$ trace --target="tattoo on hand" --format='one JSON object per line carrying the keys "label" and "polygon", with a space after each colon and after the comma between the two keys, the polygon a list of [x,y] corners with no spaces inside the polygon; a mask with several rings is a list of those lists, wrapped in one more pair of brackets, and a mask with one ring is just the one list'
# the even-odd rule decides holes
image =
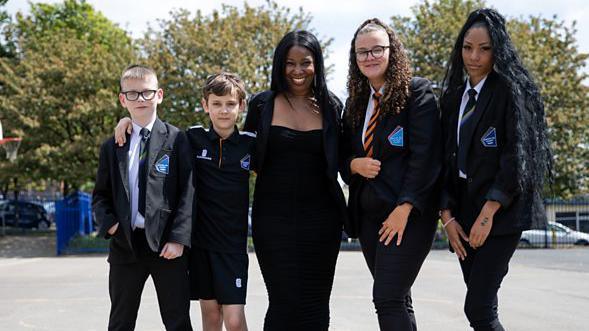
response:
{"label": "tattoo on hand", "polygon": [[481,221],[480,225],[481,223],[481,226],[485,226],[488,222],[488,218],[486,217]]}

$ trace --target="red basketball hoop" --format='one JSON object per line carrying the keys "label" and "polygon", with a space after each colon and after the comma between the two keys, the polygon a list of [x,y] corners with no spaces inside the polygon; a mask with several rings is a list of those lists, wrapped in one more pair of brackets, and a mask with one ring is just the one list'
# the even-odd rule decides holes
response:
{"label": "red basketball hoop", "polygon": [[22,139],[23,138],[17,137],[6,137],[8,138],[0,139],[0,145],[4,148],[6,152],[6,156],[9,161],[13,162],[16,160],[18,149],[21,143]]}

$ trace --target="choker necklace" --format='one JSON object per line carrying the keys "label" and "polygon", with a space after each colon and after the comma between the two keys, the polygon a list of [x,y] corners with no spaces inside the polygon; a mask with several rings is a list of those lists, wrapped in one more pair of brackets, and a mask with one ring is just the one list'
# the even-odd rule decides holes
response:
{"label": "choker necklace", "polygon": [[[312,113],[319,115],[320,113],[319,106],[317,100],[314,96],[315,95],[312,95],[308,96],[304,96],[303,98],[306,108],[310,109]],[[288,93],[284,93],[285,98],[287,102],[293,111],[297,111],[296,110],[290,100]],[[291,95],[291,97],[296,97],[293,95]]]}

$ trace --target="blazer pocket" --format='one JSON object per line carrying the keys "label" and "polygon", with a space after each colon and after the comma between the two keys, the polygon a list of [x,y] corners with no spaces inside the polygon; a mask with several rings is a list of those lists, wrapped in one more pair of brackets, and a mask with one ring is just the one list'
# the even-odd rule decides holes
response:
{"label": "blazer pocket", "polygon": [[160,209],[159,210],[159,214],[160,224],[166,224],[171,214],[171,210],[170,209],[166,209],[162,208]]}
{"label": "blazer pocket", "polygon": [[171,210],[162,208],[160,209],[159,210],[159,222],[157,222],[157,233],[156,233],[158,240],[163,240],[160,244],[165,243],[166,239],[161,237],[166,229],[168,222],[172,213]]}

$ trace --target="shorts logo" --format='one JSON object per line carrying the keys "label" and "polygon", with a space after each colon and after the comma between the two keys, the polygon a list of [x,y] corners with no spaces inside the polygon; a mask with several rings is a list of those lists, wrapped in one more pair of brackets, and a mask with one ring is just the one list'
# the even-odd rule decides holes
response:
{"label": "shorts logo", "polygon": [[403,135],[404,131],[403,127],[399,126],[397,126],[390,134],[387,139],[392,146],[401,147],[405,146],[404,145],[404,139]]}
{"label": "shorts logo", "polygon": [[237,288],[241,288],[242,286],[242,282],[241,278],[236,278],[235,283],[235,284]]}
{"label": "shorts logo", "polygon": [[493,127],[489,127],[489,128],[485,133],[481,139],[481,141],[484,147],[493,147],[493,148],[497,147],[497,140],[496,129]]}
{"label": "shorts logo", "polygon": [[201,153],[201,155],[197,155],[197,159],[213,160],[212,159],[212,158],[207,156],[208,152],[207,149],[203,149]]}
{"label": "shorts logo", "polygon": [[241,168],[248,171],[250,170],[250,162],[251,158],[249,154],[246,154],[240,161]]}
{"label": "shorts logo", "polygon": [[155,167],[156,171],[157,171],[164,174],[168,174],[169,172],[169,157],[166,153],[161,159],[156,162]]}

